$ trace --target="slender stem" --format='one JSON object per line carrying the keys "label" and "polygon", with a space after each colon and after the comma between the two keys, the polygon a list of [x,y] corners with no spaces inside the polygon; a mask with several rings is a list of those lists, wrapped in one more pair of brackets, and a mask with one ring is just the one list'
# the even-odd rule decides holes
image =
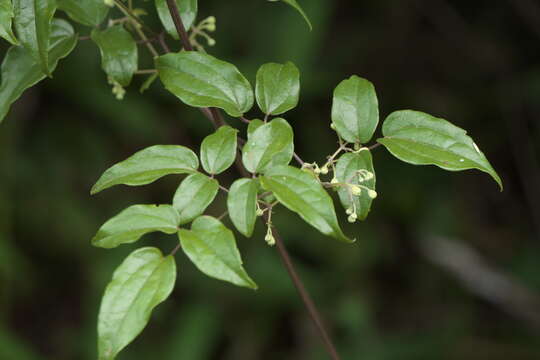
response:
{"label": "slender stem", "polygon": [[167,4],[174,23],[177,31],[181,39],[184,49],[188,51],[193,51],[193,48],[189,40],[189,38],[185,28],[181,19],[179,10],[175,0],[167,0]]}
{"label": "slender stem", "polygon": [[159,57],[159,53],[158,53],[153,45],[148,39],[145,34],[140,27],[138,23],[135,23],[134,26],[133,26],[140,37],[144,42],[145,45],[154,57]]}
{"label": "slender stem", "polygon": [[114,2],[115,4],[123,13],[141,26],[152,35],[155,35],[155,33],[152,29],[145,25],[143,21],[136,15],[132,12],[132,10],[127,7],[119,0],[115,0]]}
{"label": "slender stem", "polygon": [[295,159],[301,166],[305,164],[305,163],[294,151],[293,155]]}
{"label": "slender stem", "polygon": [[229,191],[227,188],[221,185],[219,185],[219,188],[226,193],[230,192]]}
{"label": "slender stem", "polygon": [[[287,271],[302,300],[322,339],[325,347],[332,360],[340,360],[339,356],[324,326],[320,315],[314,303],[302,282],[295,269],[290,257],[284,244],[275,228],[272,229],[276,243],[278,252]],[[174,0],[167,0],[168,7],[183,45],[184,49],[188,51],[193,51],[188,35],[182,22],[178,8]],[[211,116],[207,116],[213,123],[215,128],[224,123],[219,109],[213,108],[202,108],[201,111],[206,115],[209,110]],[[247,177],[250,175],[242,165],[241,157],[239,152],[237,152],[236,165],[242,175]],[[268,212],[263,215],[264,222],[268,222]],[[305,163],[294,153],[296,159],[302,164]]]}
{"label": "slender stem", "polygon": [[[320,315],[314,303],[306,289],[302,281],[299,277],[292,262],[289,254],[283,242],[276,229],[272,228],[273,235],[276,243],[276,247],[284,265],[292,281],[307,309],[309,314],[315,325],[323,341],[325,347],[332,360],[339,360],[340,358],[326,330]],[[266,213],[263,216],[265,224],[269,222],[269,214]]]}
{"label": "slender stem", "polygon": [[165,33],[163,32],[159,35],[158,39],[160,44],[162,48],[165,53],[169,53],[170,51],[170,49],[165,41]]}
{"label": "slender stem", "polygon": [[181,247],[181,245],[179,242],[176,247],[171,251],[170,256],[174,256]]}
{"label": "slender stem", "polygon": [[377,143],[367,148],[370,150],[370,151],[374,149],[375,149],[381,145],[380,143]]}

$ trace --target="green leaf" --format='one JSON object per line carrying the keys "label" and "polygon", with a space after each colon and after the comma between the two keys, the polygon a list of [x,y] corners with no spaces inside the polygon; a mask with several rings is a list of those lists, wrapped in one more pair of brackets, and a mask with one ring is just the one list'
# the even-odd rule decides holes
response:
{"label": "green leaf", "polygon": [[228,229],[217,219],[207,216],[203,216],[198,218],[193,222],[191,230],[180,229],[178,234],[182,248],[185,253],[201,272],[209,276],[220,280],[227,281],[239,286],[247,287],[253,289],[257,289],[257,286],[244,270],[241,257],[236,245],[236,241],[232,232]]}
{"label": "green leaf", "polygon": [[173,256],[164,257],[159,249],[151,247],[145,247],[132,252],[114,272],[111,282],[107,286],[101,304],[98,320],[98,360],[113,360],[119,352],[139,335],[148,322],[154,308],[168,298],[174,287],[176,276],[176,265]]}
{"label": "green leaf", "polygon": [[[283,2],[289,5],[298,11],[302,16],[306,22],[309,27],[310,31],[313,29],[311,22],[308,17],[304,11],[301,7],[296,0],[281,0]],[[280,0],[268,0],[272,2],[280,1]]]}
{"label": "green leaf", "polygon": [[259,119],[254,119],[249,122],[247,130],[247,134],[248,138],[251,137],[254,132],[261,126],[265,124],[264,121],[263,121]]}
{"label": "green leaf", "polygon": [[[371,153],[367,148],[363,148],[359,153],[347,153],[342,155],[338,160],[335,169],[335,176],[340,183],[344,183],[364,186],[370,190],[375,191],[376,180]],[[368,190],[362,188],[360,195],[356,196],[352,194],[350,188],[346,187],[339,187],[338,194],[344,209],[355,208],[357,216],[360,220],[365,220],[370,210],[373,198],[369,196]]]}
{"label": "green leaf", "polygon": [[177,174],[192,173],[196,171],[199,165],[197,156],[194,152],[185,147],[177,145],[155,145],[142,150],[136,153],[127,159],[114,165],[105,172],[96,183],[91,190],[92,195],[115,185],[122,184],[130,186],[136,186],[149,184],[162,177],[171,174]]}
{"label": "green leaf", "polygon": [[350,78],[341,82],[336,88],[334,92],[332,111],[332,120],[339,135],[348,142],[355,143],[367,143],[372,137],[375,131],[379,121],[378,101],[373,84],[367,80],[356,76],[351,76]]}
{"label": "green leaf", "polygon": [[281,118],[277,118],[268,123],[257,127],[256,130],[252,131],[242,151],[243,153],[242,159],[244,165],[250,173],[263,172],[275,166],[286,165],[291,161],[294,149],[293,136],[293,130],[286,120]]}
{"label": "green leaf", "polygon": [[502,181],[485,156],[471,138],[467,135],[466,131],[441,118],[437,118],[425,113],[408,110],[394,112],[387,117],[383,125],[383,138],[376,140],[383,145],[396,157],[402,161],[416,165],[435,165],[443,169],[451,171],[459,171],[469,169],[476,169],[488,173],[499,185],[502,192],[503,187]]}
{"label": "green leaf", "polygon": [[160,231],[169,234],[173,234],[177,232],[179,223],[179,216],[176,210],[170,205],[133,205],[124,210],[103,224],[92,240],[94,246],[105,248],[113,248],[123,244],[133,243],[138,240],[144,235],[151,232]]}
{"label": "green leaf", "polygon": [[[8,50],[1,66],[2,82],[0,86],[0,122],[4,119],[12,103],[16,101],[22,94],[27,89],[47,77],[42,71],[38,61],[31,55],[27,49],[13,46]],[[77,43],[77,39],[71,25],[66,21],[59,19],[54,19],[49,44],[49,69],[54,72],[59,60],[67,56],[73,49]]]}
{"label": "green leaf", "polygon": [[292,109],[297,106],[299,98],[300,84],[300,73],[296,66],[290,61],[285,64],[269,63],[262,66],[257,72],[256,93],[257,102],[263,113],[273,115],[278,115]]}
{"label": "green leaf", "polygon": [[138,51],[136,42],[128,31],[120,24],[102,30],[94,29],[91,34],[91,38],[98,46],[101,53],[102,63],[102,67],[106,74],[121,85],[125,87],[129,85],[134,74],[138,67]]}
{"label": "green leaf", "polygon": [[231,116],[238,117],[248,111],[253,105],[254,100],[252,88],[247,80],[234,65],[217,59],[207,54],[191,51],[164,55],[156,59],[156,65],[162,82],[167,89],[188,105],[196,107],[214,107],[221,108]]}
{"label": "green leaf", "polygon": [[229,168],[234,162],[236,156],[237,146],[237,135],[238,131],[229,126],[222,126],[214,133],[208,136],[202,141],[200,154],[201,162],[203,169],[210,174],[218,174]]}
{"label": "green leaf", "polygon": [[219,188],[219,184],[216,179],[212,179],[205,175],[199,173],[195,173],[185,178],[177,189],[173,199],[173,206],[178,211],[180,218],[180,225],[182,225],[190,222],[203,213],[212,202],[217,194]]}
{"label": "green leaf", "polygon": [[42,72],[50,77],[52,70],[48,59],[49,55],[49,39],[51,35],[52,22],[53,16],[56,10],[56,0],[13,0],[14,12],[14,22],[18,37],[20,42],[39,63]]}
{"label": "green leaf", "polygon": [[299,214],[301,218],[324,234],[346,242],[355,242],[344,235],[338,223],[332,199],[316,178],[311,174],[305,171],[289,166],[271,168],[265,175],[260,177],[261,184],[264,189],[272,192],[280,202],[290,210]]}
{"label": "green leaf", "polygon": [[104,0],[57,0],[58,8],[66,12],[70,18],[77,22],[87,26],[97,27],[104,21],[109,11],[110,7],[105,4]]}
{"label": "green leaf", "polygon": [[229,189],[227,200],[227,206],[230,219],[240,233],[247,237],[251,237],[255,227],[257,206],[257,194],[259,187],[258,181],[255,179],[244,179],[246,178],[236,180]]}
{"label": "green leaf", "polygon": [[14,16],[14,11],[13,6],[11,0],[0,0],[0,36],[9,42],[14,45],[18,45],[18,41],[13,33],[12,28],[12,19]]}
{"label": "green leaf", "polygon": [[[190,29],[196,18],[197,14],[198,7],[197,0],[175,0],[180,13],[182,22],[186,30],[186,31]],[[163,25],[166,30],[174,39],[178,40],[179,36],[169,11],[168,5],[166,0],[155,0],[156,10],[157,8],[158,15]]]}

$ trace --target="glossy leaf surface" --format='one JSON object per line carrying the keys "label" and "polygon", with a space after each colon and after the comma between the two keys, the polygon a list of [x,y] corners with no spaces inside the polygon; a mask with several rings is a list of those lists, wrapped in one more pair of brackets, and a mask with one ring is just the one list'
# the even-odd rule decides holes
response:
{"label": "glossy leaf surface", "polygon": [[77,22],[87,26],[92,26],[96,27],[104,21],[109,11],[110,7],[104,4],[104,0],[57,0],[58,8],[66,12],[70,18]]}
{"label": "glossy leaf surface", "polygon": [[158,231],[170,234],[176,233],[179,222],[179,216],[176,210],[170,205],[133,205],[124,210],[103,224],[92,240],[94,246],[105,248],[113,248],[122,244],[133,243],[147,233]]}
{"label": "glossy leaf surface", "polygon": [[11,0],[0,0],[0,36],[9,42],[14,45],[18,45],[18,41],[13,33],[12,28],[12,20],[14,16],[14,11],[13,6]]}
{"label": "glossy leaf surface", "polygon": [[156,59],[156,65],[162,82],[167,89],[185,103],[195,107],[216,107],[225,110],[229,115],[237,117],[245,113],[253,106],[254,98],[251,86],[247,80],[234,65],[217,59],[210,55],[192,51],[183,52],[164,55]]}
{"label": "glossy leaf surface", "polygon": [[164,176],[171,174],[177,174],[192,173],[196,171],[199,165],[198,159],[194,152],[185,147],[177,145],[157,145],[144,149],[136,153],[127,159],[107,169],[93,187],[90,193],[94,194],[115,185],[122,184],[133,186],[146,185]]}
{"label": "glossy leaf surface", "polygon": [[138,52],[137,45],[131,34],[125,29],[123,25],[119,24],[103,30],[94,29],[91,34],[92,39],[98,46],[100,50],[102,63],[102,67],[106,74],[121,85],[125,87],[129,85],[134,74],[138,67]]}
{"label": "glossy leaf surface", "polygon": [[249,172],[256,173],[263,172],[272,167],[286,165],[291,161],[294,149],[293,138],[293,130],[285,119],[277,118],[266,124],[258,126],[255,131],[251,131],[246,144],[244,145],[242,159],[244,165]]}
{"label": "glossy leaf surface", "polygon": [[[9,110],[11,105],[20,97],[25,90],[42,80],[46,77],[42,70],[38,61],[32,56],[28,50],[23,47],[17,47],[13,46],[7,52],[1,65],[2,82],[0,86],[0,122],[4,119]],[[54,19],[52,29],[49,45],[49,54],[48,58],[50,71],[54,71],[57,65],[59,60],[67,56],[73,49],[77,43],[77,39],[73,29],[69,23],[60,19]]]}
{"label": "glossy leaf surface", "polygon": [[259,187],[258,180],[254,179],[247,179],[245,178],[236,180],[230,187],[227,199],[227,206],[230,218],[238,231],[248,238],[252,236],[257,217],[256,213],[257,207],[257,194]]}
{"label": "glossy leaf surface", "polygon": [[367,80],[357,76],[353,76],[348,79],[341,82],[336,88],[334,92],[332,111],[332,121],[339,135],[348,142],[355,143],[367,143],[372,137],[375,131],[379,121],[378,101],[373,84]]}
{"label": "glossy leaf surface", "polygon": [[218,174],[228,169],[234,162],[237,150],[237,135],[238,131],[229,126],[222,126],[214,133],[208,136],[202,141],[200,155],[202,168],[209,174]]}
{"label": "glossy leaf surface", "polygon": [[180,229],[178,233],[182,249],[199,270],[211,277],[232,283],[236,285],[256,289],[257,286],[244,269],[241,257],[236,245],[236,241],[232,232],[228,229],[217,219],[207,216],[203,216],[198,218],[194,221],[190,230]]}
{"label": "glossy leaf surface", "polygon": [[177,189],[173,199],[173,205],[179,214],[179,221],[181,225],[190,222],[203,213],[212,202],[217,194],[219,188],[219,184],[216,179],[212,179],[205,175],[199,173],[195,173],[185,178]]}
{"label": "glossy leaf surface", "polygon": [[301,218],[324,234],[346,242],[354,242],[343,234],[336,217],[333,201],[326,191],[313,175],[307,172],[291,166],[283,166],[270,169],[265,175],[260,177],[261,184],[264,189],[272,192],[282,204],[292,211],[297,213]]}
{"label": "glossy leaf surface", "polygon": [[49,39],[51,35],[52,23],[52,19],[56,9],[56,0],[13,0],[14,14],[14,22],[18,38],[20,42],[38,62],[43,73],[50,75],[52,71],[49,60]]}
{"label": "glossy leaf surface", "polygon": [[451,171],[457,171],[469,169],[476,169],[488,173],[499,185],[502,191],[502,181],[485,156],[471,138],[467,135],[466,131],[441,118],[437,118],[425,113],[408,110],[393,112],[386,119],[383,125],[383,138],[377,140],[382,144],[396,157],[405,162],[417,165],[435,165],[443,169]]}
{"label": "glossy leaf surface", "polygon": [[300,84],[300,74],[298,68],[290,61],[285,64],[269,63],[262,66],[257,72],[256,93],[256,97],[259,107],[265,114],[278,115],[292,109],[297,106],[299,98]]}
{"label": "glossy leaf surface", "polygon": [[101,304],[98,320],[98,360],[111,360],[141,332],[148,322],[154,308],[168,297],[173,290],[176,278],[176,265],[173,256],[164,257],[159,249],[151,247],[145,247],[132,252],[115,271],[111,281],[107,286]]}
{"label": "glossy leaf surface", "polygon": [[[182,22],[186,30],[189,30],[193,24],[196,18],[198,5],[196,0],[175,0],[180,13]],[[178,40],[179,36],[168,8],[166,0],[155,0],[156,10],[157,8],[158,15],[163,25],[166,30],[174,39]]]}

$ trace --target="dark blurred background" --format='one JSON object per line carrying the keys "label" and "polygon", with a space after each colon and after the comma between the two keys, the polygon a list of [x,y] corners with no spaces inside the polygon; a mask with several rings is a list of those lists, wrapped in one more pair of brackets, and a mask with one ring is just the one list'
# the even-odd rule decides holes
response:
{"label": "dark blurred background", "polygon": [[[440,116],[468,130],[503,179],[506,189],[503,193],[488,176],[475,170],[452,174],[431,166],[415,167],[397,161],[382,148],[374,150],[379,195],[366,222],[345,226],[343,210],[339,210],[347,233],[359,238],[355,245],[345,245],[325,237],[282,208],[275,219],[301,275],[324,316],[343,359],[398,360],[412,359],[519,360],[540,359],[540,206],[538,154],[540,99],[540,2],[535,0],[341,0],[301,0],[315,27],[310,33],[300,17],[288,6],[259,0],[201,1],[199,19],[214,14],[218,19],[217,45],[207,51],[236,65],[253,82],[257,68],[264,62],[294,61],[302,72],[302,97],[298,108],[285,116],[295,128],[297,152],[307,161],[322,161],[337,145],[329,120],[333,87],[354,73],[375,83],[383,117],[395,110],[409,108]],[[0,360],[96,359],[96,320],[101,294],[115,267],[136,247],[156,244],[167,252],[175,246],[176,237],[149,235],[138,243],[107,251],[91,247],[90,239],[104,221],[132,203],[169,203],[179,178],[171,176],[143,188],[116,187],[91,198],[88,192],[92,184],[107,167],[140,149],[155,144],[181,144],[195,148],[212,127],[199,112],[180,103],[157,83],[143,96],[136,89],[145,78],[138,78],[122,102],[115,100],[100,67],[98,49],[89,41],[81,41],[73,53],[60,64],[53,78],[26,92],[0,128]],[[157,308],[147,329],[120,355],[119,359],[201,360],[284,359],[328,359],[275,250],[265,245],[262,225],[252,240],[236,235],[248,271],[261,287],[256,293],[205,277],[182,254],[177,255],[179,277],[172,297]],[[149,10],[148,23],[157,28],[151,2],[136,1]],[[225,207],[222,196],[208,212],[219,216]],[[236,175],[232,169],[221,179],[228,185]],[[152,66],[146,54],[141,60],[141,69]],[[81,36],[90,32],[80,27]]]}

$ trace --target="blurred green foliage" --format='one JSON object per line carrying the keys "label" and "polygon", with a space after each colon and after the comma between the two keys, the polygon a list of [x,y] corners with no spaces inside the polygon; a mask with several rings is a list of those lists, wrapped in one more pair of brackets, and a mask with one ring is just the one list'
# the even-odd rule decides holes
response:
{"label": "blurred green foliage", "polygon": [[[263,63],[293,61],[303,74],[300,105],[286,117],[295,128],[297,152],[307,161],[320,161],[335,148],[335,136],[329,131],[331,90],[344,78],[357,73],[376,84],[383,116],[408,104],[413,108],[441,116],[468,130],[506,182],[502,195],[488,177],[476,172],[448,173],[433,167],[410,167],[395,160],[380,147],[374,153],[379,195],[366,222],[347,226],[346,231],[359,239],[355,245],[342,244],[324,237],[283,208],[274,217],[303,279],[329,324],[343,359],[393,360],[452,359],[461,360],[540,359],[539,328],[533,317],[520,317],[487,297],[479,297],[454,274],[439,266],[419,249],[419,240],[437,236],[456,238],[477,251],[487,262],[535,295],[540,289],[539,245],[538,128],[540,109],[540,39],[537,26],[538,4],[531,1],[497,2],[453,0],[363,1],[303,0],[302,5],[315,26],[311,33],[292,9],[263,1],[201,1],[199,19],[213,14],[218,18],[217,46],[208,50],[219,58],[232,62],[254,83],[256,69]],[[26,92],[0,128],[0,359],[94,359],[96,355],[96,320],[101,294],[115,267],[135,247],[128,245],[108,252],[91,247],[89,241],[105,219],[134,203],[166,203],[178,184],[178,177],[167,177],[150,186],[131,189],[117,187],[90,198],[89,189],[104,169],[140,149],[156,144],[182,144],[195,149],[212,127],[196,110],[186,107],[155,83],[143,96],[136,89],[145,78],[137,78],[122,102],[116,101],[101,70],[98,48],[89,41],[81,41],[74,52],[60,64],[53,78]],[[179,276],[172,298],[158,307],[145,333],[126,349],[119,359],[271,359],[326,359],[316,334],[274,249],[264,244],[264,229],[258,227],[253,240],[237,236],[247,270],[261,288],[255,293],[204,277],[184,256],[177,256]],[[152,234],[136,246],[156,244],[167,252],[175,246],[175,238]],[[219,216],[226,206],[222,195],[208,212]],[[141,68],[151,68],[150,57],[141,58]],[[169,44],[177,50],[180,46],[169,38]],[[151,2],[140,3],[151,11]]]}

